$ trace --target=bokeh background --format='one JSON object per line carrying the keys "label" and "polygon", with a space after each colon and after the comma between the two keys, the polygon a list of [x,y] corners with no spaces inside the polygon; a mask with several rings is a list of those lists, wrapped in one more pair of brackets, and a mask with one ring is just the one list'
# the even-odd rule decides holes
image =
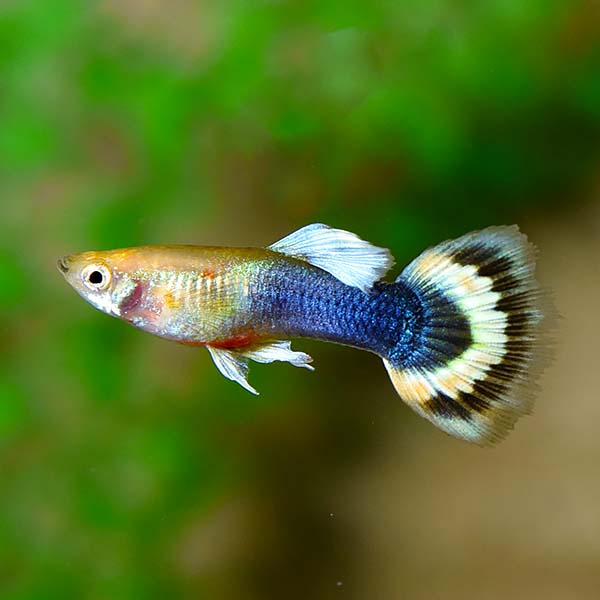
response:
{"label": "bokeh background", "polygon": [[[598,598],[600,594],[600,400],[597,382],[600,330],[600,5],[594,1],[552,0],[267,1],[217,0],[5,0],[0,7],[0,597],[8,599],[62,599],[197,598],[201,599]],[[307,223],[318,221],[348,229],[392,250],[400,267],[428,245],[488,224],[518,223],[541,248],[540,279],[553,289],[562,316],[555,362],[545,375],[535,415],[522,421],[508,440],[489,451],[452,440],[413,414],[396,396],[378,358],[358,351],[305,341],[295,344],[315,357],[314,375],[282,364],[252,366],[251,381],[263,394],[255,398],[219,375],[205,351],[166,343],[92,310],[68,288],[54,267],[62,253],[150,243],[265,245]]]}

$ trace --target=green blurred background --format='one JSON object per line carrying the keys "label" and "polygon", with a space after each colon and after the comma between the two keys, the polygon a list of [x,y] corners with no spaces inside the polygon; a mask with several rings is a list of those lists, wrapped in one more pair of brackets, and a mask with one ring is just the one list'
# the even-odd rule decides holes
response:
{"label": "green blurred background", "polygon": [[[86,598],[329,599],[598,597],[600,586],[600,400],[593,376],[598,364],[600,257],[600,9],[598,3],[570,0],[285,1],[199,0],[4,0],[0,10],[0,598]],[[522,422],[510,438],[490,452],[454,441],[415,416],[399,400],[375,356],[313,342],[295,342],[315,357],[314,375],[285,365],[252,365],[251,381],[262,393],[257,399],[219,375],[206,353],[150,337],[94,310],[74,295],[54,268],[56,258],[64,253],[150,243],[265,245],[307,223],[320,221],[349,230],[392,250],[400,267],[428,245],[483,225],[518,222],[542,248],[541,280],[554,289],[563,318],[557,359],[544,380],[535,416]]]}

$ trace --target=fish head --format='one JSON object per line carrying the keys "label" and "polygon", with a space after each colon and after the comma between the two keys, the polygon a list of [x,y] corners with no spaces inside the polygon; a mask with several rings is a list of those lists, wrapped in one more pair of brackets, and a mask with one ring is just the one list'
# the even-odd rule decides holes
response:
{"label": "fish head", "polygon": [[120,316],[120,304],[124,296],[128,292],[131,282],[126,272],[121,270],[119,261],[113,252],[97,252],[93,251],[64,256],[57,261],[57,268],[74,290],[88,302],[101,311],[114,316]]}

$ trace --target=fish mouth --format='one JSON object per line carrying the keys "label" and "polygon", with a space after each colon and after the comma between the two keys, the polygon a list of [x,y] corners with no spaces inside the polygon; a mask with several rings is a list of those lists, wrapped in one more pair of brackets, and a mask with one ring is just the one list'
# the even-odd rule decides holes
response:
{"label": "fish mouth", "polygon": [[57,262],[57,267],[60,272],[64,274],[66,274],[69,270],[68,257],[64,256],[66,257],[61,257]]}

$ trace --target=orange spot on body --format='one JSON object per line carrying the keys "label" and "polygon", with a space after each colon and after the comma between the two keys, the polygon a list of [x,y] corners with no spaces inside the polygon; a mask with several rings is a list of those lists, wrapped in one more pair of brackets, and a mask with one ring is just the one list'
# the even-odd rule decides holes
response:
{"label": "orange spot on body", "polygon": [[178,343],[188,346],[195,347],[202,347],[207,345],[207,343],[205,342],[190,341],[182,340],[178,340],[177,339]]}
{"label": "orange spot on body", "polygon": [[241,335],[230,338],[208,342],[202,341],[198,341],[178,340],[179,343],[189,346],[196,347],[201,347],[209,345],[214,348],[227,349],[231,349],[242,348],[250,345],[258,339],[258,336],[251,334],[244,335]]}
{"label": "orange spot on body", "polygon": [[171,292],[165,292],[163,300],[165,308],[174,309],[179,308],[180,304],[180,300]]}
{"label": "orange spot on body", "polygon": [[249,345],[255,342],[258,338],[258,336],[251,334],[245,334],[243,335],[236,336],[227,339],[214,341],[210,342],[210,345],[216,348],[227,349],[231,349],[244,347]]}

